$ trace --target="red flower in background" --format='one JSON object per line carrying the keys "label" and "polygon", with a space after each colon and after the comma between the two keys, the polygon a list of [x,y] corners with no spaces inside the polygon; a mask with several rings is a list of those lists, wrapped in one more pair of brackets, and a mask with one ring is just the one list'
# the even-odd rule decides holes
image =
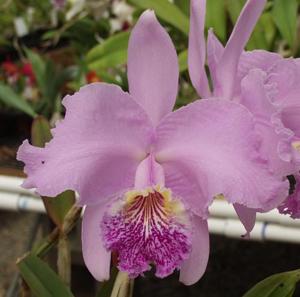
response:
{"label": "red flower in background", "polygon": [[8,59],[1,64],[1,68],[3,69],[4,73],[7,77],[15,77],[17,78],[19,73],[19,69],[17,65],[12,62]]}
{"label": "red flower in background", "polygon": [[29,82],[31,86],[32,85],[35,83],[35,76],[32,68],[32,64],[28,62],[24,62],[22,67],[21,72],[23,75],[29,78]]}
{"label": "red flower in background", "polygon": [[86,79],[87,83],[100,82],[101,82],[101,79],[100,78],[95,71],[89,71],[86,75]]}

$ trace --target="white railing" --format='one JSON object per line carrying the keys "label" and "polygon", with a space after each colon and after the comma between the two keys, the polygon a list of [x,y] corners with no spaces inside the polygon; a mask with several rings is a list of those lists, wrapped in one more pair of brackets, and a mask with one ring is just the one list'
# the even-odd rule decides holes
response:
{"label": "white railing", "polygon": [[[269,240],[296,243],[300,243],[300,220],[294,220],[287,216],[279,214],[276,210],[266,213],[261,213],[257,214],[257,221],[253,230],[251,233],[251,240],[260,240],[258,241]],[[44,206],[42,200],[35,194],[33,190],[27,190],[20,187],[24,179],[20,178],[0,175],[0,209],[11,211],[24,211],[37,212],[41,213],[45,212]],[[216,199],[210,208],[210,217],[208,221],[210,233],[235,238],[241,238],[241,235],[245,233],[245,230],[238,218],[232,206],[225,201]]]}

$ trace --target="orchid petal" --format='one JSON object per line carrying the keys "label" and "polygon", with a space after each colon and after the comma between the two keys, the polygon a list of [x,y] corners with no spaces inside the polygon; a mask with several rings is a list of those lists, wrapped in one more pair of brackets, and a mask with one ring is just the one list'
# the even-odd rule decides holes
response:
{"label": "orchid petal", "polygon": [[181,267],[180,272],[180,281],[186,285],[191,285],[197,282],[203,275],[206,269],[208,261],[209,255],[209,235],[207,221],[200,218],[196,216],[193,217],[194,232],[192,238],[192,250],[190,255],[188,259],[184,261]]}
{"label": "orchid petal", "polygon": [[212,79],[214,89],[214,93],[218,93],[217,68],[218,65],[220,61],[224,51],[224,48],[222,44],[215,35],[212,29],[211,28],[208,32],[207,49],[207,59],[210,72]]}
{"label": "orchid petal", "polygon": [[153,11],[145,11],[142,15],[133,30],[129,41],[128,52],[128,77],[130,93],[133,97],[146,111],[154,124],[155,126],[164,115],[172,111],[177,96],[179,71],[176,51],[172,42],[169,36],[157,20]]}
{"label": "orchid petal", "polygon": [[205,69],[206,50],[204,32],[205,21],[206,5],[206,0],[191,0],[190,19],[189,45],[188,48],[188,64],[190,77],[193,85],[201,97],[209,97],[211,94]]}
{"label": "orchid petal", "polygon": [[262,142],[260,148],[260,155],[269,162],[269,168],[274,172],[281,176],[285,176],[294,171],[292,164],[283,160],[280,157],[278,153],[278,146],[282,139],[290,138],[289,132],[285,128],[278,130],[272,121],[273,115],[276,111],[276,107],[271,102],[269,94],[275,93],[273,89],[268,87],[265,83],[266,77],[266,73],[258,69],[249,70],[249,74],[245,76],[241,83],[241,96],[240,103],[247,107],[249,111],[253,114],[255,120],[257,133],[261,136]]}
{"label": "orchid petal", "polygon": [[225,97],[227,99],[231,99],[233,95],[236,78],[237,70],[240,57],[247,42],[250,37],[253,30],[257,21],[265,6],[266,0],[248,0],[241,13],[229,40],[226,46],[222,57],[218,66],[218,83],[221,88],[217,95]]}
{"label": "orchid petal", "polygon": [[17,158],[25,163],[25,172],[28,176],[23,187],[31,188],[35,187],[38,193],[45,196],[55,196],[69,188],[79,192],[81,204],[97,203],[102,199],[106,199],[124,189],[133,187],[136,169],[141,160],[145,158],[151,141],[153,129],[149,119],[142,109],[129,95],[116,86],[106,84],[96,83],[82,88],[72,96],[68,96],[64,99],[63,103],[66,108],[66,117],[53,131],[54,137],[43,149],[31,146],[27,141],[20,147]]}
{"label": "orchid petal", "polygon": [[239,204],[233,204],[234,208],[240,220],[244,226],[246,230],[245,238],[250,236],[250,233],[253,229],[255,225],[256,217],[256,212],[258,212],[254,209],[251,209]]}
{"label": "orchid petal", "polygon": [[105,209],[105,206],[98,204],[94,206],[87,206],[85,209],[82,222],[82,249],[84,261],[88,269],[95,279],[99,281],[104,281],[109,279],[110,271],[110,266],[111,254],[104,246],[100,232],[101,231],[100,226]]}
{"label": "orchid petal", "polygon": [[272,67],[275,64],[279,61],[283,59],[282,58],[279,54],[270,52],[263,50],[255,50],[251,51],[243,52],[240,58],[239,64],[238,67],[238,73],[237,75],[239,80],[243,79],[251,70],[255,69],[259,69],[267,73]]}
{"label": "orchid petal", "polygon": [[[171,189],[187,203],[198,216],[204,216],[203,205],[208,206],[216,195],[223,194],[231,203],[237,203],[252,208],[259,208],[265,210],[269,210],[277,206],[287,196],[289,185],[287,181],[282,181],[281,177],[273,176],[268,170],[264,161],[260,159],[257,149],[259,144],[255,131],[253,118],[250,112],[241,105],[230,101],[215,99],[203,99],[182,108],[165,117],[157,128],[157,136],[156,159],[163,167],[165,172],[166,186]],[[173,178],[181,168],[186,169],[183,175],[178,178]],[[185,196],[187,192],[191,196]],[[196,188],[200,190],[197,194]]]}

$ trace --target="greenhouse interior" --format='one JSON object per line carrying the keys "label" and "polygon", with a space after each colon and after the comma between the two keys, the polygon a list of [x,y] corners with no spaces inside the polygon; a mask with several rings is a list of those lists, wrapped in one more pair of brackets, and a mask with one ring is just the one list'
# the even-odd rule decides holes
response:
{"label": "greenhouse interior", "polygon": [[284,297],[300,297],[300,0],[0,0],[0,297]]}

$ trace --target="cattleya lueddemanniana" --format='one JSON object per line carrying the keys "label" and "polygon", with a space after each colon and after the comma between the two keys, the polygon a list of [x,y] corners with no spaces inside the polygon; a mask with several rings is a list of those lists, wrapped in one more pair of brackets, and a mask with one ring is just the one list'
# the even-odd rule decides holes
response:
{"label": "cattleya lueddemanniana", "polygon": [[[260,153],[263,159],[267,160],[269,169],[275,174],[284,178],[288,175],[299,175],[300,165],[300,59],[284,59],[278,54],[260,50],[244,52],[244,48],[260,15],[264,8],[266,0],[248,0],[225,47],[221,43],[214,34],[212,28],[208,33],[207,48],[205,43],[204,31],[206,0],[191,0],[191,11],[189,45],[189,71],[192,82],[198,93],[203,98],[220,98],[232,100],[241,103],[253,114],[257,131],[261,138]],[[279,208],[294,217],[299,217],[300,199],[299,195],[293,195],[291,203],[288,198]],[[249,233],[254,226],[256,210],[244,209],[238,213]],[[212,82],[213,90],[210,89],[204,66],[206,55]]]}
{"label": "cattleya lueddemanniana", "polygon": [[54,196],[68,189],[79,192],[79,205],[86,205],[82,226],[82,248],[85,263],[95,278],[101,281],[109,278],[111,252],[117,255],[119,269],[128,273],[131,278],[140,275],[154,266],[157,277],[165,277],[180,268],[180,281],[189,285],[195,283],[203,274],[206,268],[209,252],[209,241],[207,221],[208,207],[216,195],[221,194],[241,208],[272,209],[280,203],[288,193],[288,183],[270,173],[258,152],[259,141],[255,133],[253,117],[245,107],[229,100],[209,99],[199,100],[172,113],[177,93],[179,72],[176,52],[170,38],[151,11],[145,11],[131,33],[128,51],[128,71],[129,93],[123,91],[117,86],[104,83],[96,83],[85,86],[73,95],[64,98],[63,103],[66,109],[65,118],[52,130],[53,138],[44,148],[34,147],[25,140],[18,152],[18,159],[24,162],[27,176],[23,186],[27,188],[35,188],[38,193],[45,196]]}

